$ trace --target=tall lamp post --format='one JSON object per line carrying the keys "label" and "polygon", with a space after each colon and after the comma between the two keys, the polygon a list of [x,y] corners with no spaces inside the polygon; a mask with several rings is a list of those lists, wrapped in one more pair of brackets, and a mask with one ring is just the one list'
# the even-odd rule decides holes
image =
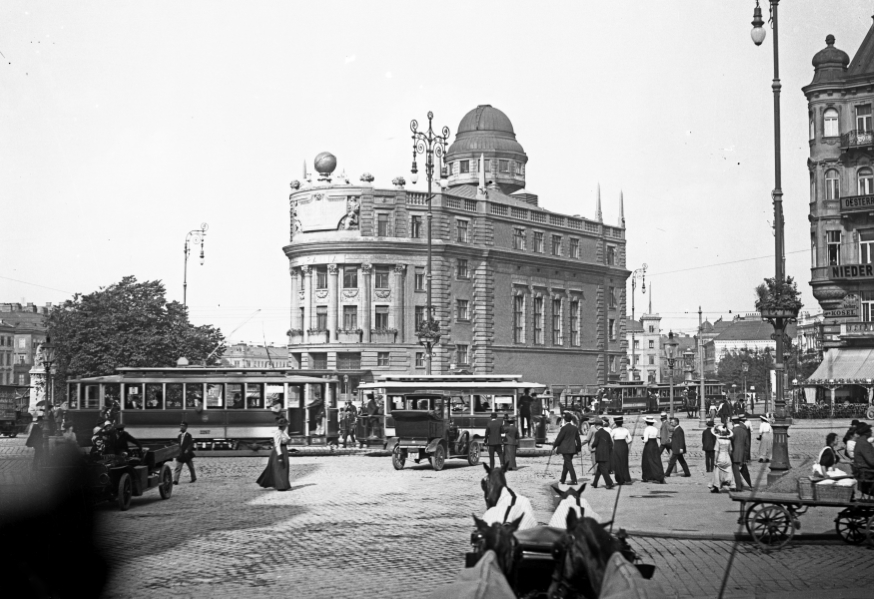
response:
{"label": "tall lamp post", "polygon": [[434,318],[432,300],[432,184],[435,166],[435,158],[440,161],[440,188],[447,186],[448,170],[443,162],[450,133],[449,127],[444,126],[439,134],[435,133],[432,126],[433,112],[429,111],[427,115],[428,119],[428,129],[426,133],[418,130],[418,122],[414,119],[410,124],[413,142],[413,160],[411,170],[411,180],[414,185],[418,179],[418,168],[415,155],[422,153],[425,157],[425,172],[427,180],[427,255],[426,278],[426,315],[424,321],[418,324],[416,333],[420,343],[426,348],[426,373],[431,376],[432,370],[433,347],[441,340],[440,323]]}
{"label": "tall lamp post", "polygon": [[[635,321],[635,291],[638,278],[642,283],[642,292],[646,294],[645,276],[648,266],[645,262],[640,268],[634,270],[631,275],[632,292],[631,296],[632,302],[632,321]],[[632,328],[632,342],[631,353],[632,357],[630,377],[629,380],[637,380],[636,373],[638,372],[636,368],[635,330]]]}
{"label": "tall lamp post", "polygon": [[183,294],[183,306],[187,306],[187,266],[191,245],[200,241],[200,265],[204,265],[204,239],[208,228],[208,224],[204,222],[199,229],[191,230],[186,236],[184,248],[184,271]]}
{"label": "tall lamp post", "polygon": [[669,339],[665,344],[667,357],[666,357],[669,369],[670,391],[669,399],[670,403],[670,417],[674,418],[674,367],[677,359],[676,350],[679,344],[674,338],[672,331],[669,331]]}
{"label": "tall lamp post", "polygon": [[46,443],[48,443],[47,438],[55,434],[55,425],[53,409],[54,405],[53,396],[53,383],[51,378],[51,374],[56,352],[54,346],[51,345],[49,336],[40,348],[41,358],[45,374],[45,392],[44,403],[46,415]]}
{"label": "tall lamp post", "polygon": [[[784,224],[782,204],[780,110],[780,99],[781,85],[779,73],[778,18],[778,8],[779,0],[769,0],[773,35],[773,53],[774,77],[772,82],[774,115],[775,187],[772,193],[774,216],[775,254],[775,281],[777,285],[783,284],[785,277]],[[770,464],[769,483],[777,479],[790,468],[788,448],[788,429],[792,420],[787,418],[783,393],[783,347],[785,330],[789,323],[797,319],[797,313],[776,311],[772,314],[762,314],[773,326],[775,330],[773,337],[776,343],[775,372],[776,377],[774,410],[775,414],[773,454],[773,459]],[[766,33],[758,0],[756,0],[751,35],[753,41],[758,47],[764,41]]]}
{"label": "tall lamp post", "polygon": [[[743,388],[742,386],[744,397],[744,405],[746,408],[746,394],[747,390],[746,379],[749,366],[745,360],[742,364]],[[754,409],[750,411],[754,414]],[[754,401],[753,404],[754,406]]]}

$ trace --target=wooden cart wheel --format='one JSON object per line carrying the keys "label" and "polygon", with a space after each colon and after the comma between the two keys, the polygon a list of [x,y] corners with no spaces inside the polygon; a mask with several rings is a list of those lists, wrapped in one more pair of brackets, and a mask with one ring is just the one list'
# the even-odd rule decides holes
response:
{"label": "wooden cart wheel", "polygon": [[171,468],[166,462],[161,469],[160,476],[161,482],[159,485],[159,492],[162,499],[169,499],[172,493],[173,487],[173,476]]}
{"label": "wooden cart wheel", "polygon": [[432,462],[432,466],[435,471],[439,471],[443,469],[445,462],[445,449],[442,444],[438,444],[433,454],[431,462]]}
{"label": "wooden cart wheel", "polygon": [[116,500],[119,508],[122,511],[126,511],[129,509],[132,495],[132,481],[130,475],[127,473],[123,473],[119,480]]}
{"label": "wooden cart wheel", "polygon": [[744,517],[744,522],[747,532],[751,536],[753,536],[752,529],[751,525],[757,512],[764,508],[768,504],[763,504],[759,502],[755,502],[750,504],[745,513]]}
{"label": "wooden cart wheel", "polygon": [[794,536],[795,528],[791,514],[782,505],[766,505],[756,512],[750,525],[751,533],[756,542],[766,551],[779,549],[786,545]]}
{"label": "wooden cart wheel", "polygon": [[478,442],[472,441],[469,445],[468,457],[468,461],[469,465],[473,466],[479,463],[480,455],[480,446]]}
{"label": "wooden cart wheel", "polygon": [[399,446],[395,446],[392,452],[392,463],[395,470],[400,470],[404,468],[405,460],[402,451]]}
{"label": "wooden cart wheel", "polygon": [[841,511],[835,521],[835,525],[836,531],[846,543],[859,544],[866,540],[868,523],[867,512],[851,507]]}
{"label": "wooden cart wheel", "polygon": [[866,531],[866,535],[867,543],[870,547],[874,547],[874,514],[867,521]]}

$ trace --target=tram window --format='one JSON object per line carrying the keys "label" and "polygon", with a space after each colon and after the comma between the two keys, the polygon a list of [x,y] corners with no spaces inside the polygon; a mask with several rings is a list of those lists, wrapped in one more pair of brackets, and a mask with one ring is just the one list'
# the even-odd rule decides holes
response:
{"label": "tram window", "polygon": [[78,409],[79,407],[78,384],[69,384],[68,387],[68,404],[70,409]]}
{"label": "tram window", "polygon": [[224,405],[224,393],[223,384],[219,383],[207,383],[206,408],[222,408]]}
{"label": "tram window", "polygon": [[121,398],[121,386],[117,383],[108,383],[104,385],[104,405],[110,407],[117,402],[120,406]]}
{"label": "tram window", "polygon": [[125,396],[124,407],[126,410],[143,409],[143,405],[142,384],[125,384]]}
{"label": "tram window", "polygon": [[[266,387],[266,397],[268,408],[273,408],[274,404],[282,407],[284,402],[284,389],[283,385],[272,385],[268,384]],[[289,408],[301,408],[302,386],[289,385]]]}
{"label": "tram window", "polygon": [[490,413],[493,408],[493,397],[490,395],[473,394],[474,413]]}
{"label": "tram window", "polygon": [[495,396],[493,403],[493,411],[502,411],[513,412],[513,396]]}
{"label": "tram window", "polygon": [[168,383],[166,386],[166,409],[183,409],[183,387],[182,383]]}
{"label": "tram window", "polygon": [[185,384],[185,407],[196,409],[203,407],[203,384],[199,383],[195,384]]}
{"label": "tram window", "polygon": [[99,409],[99,385],[86,385],[85,389],[84,408],[87,409]]}
{"label": "tram window", "polygon": [[247,408],[252,409],[264,409],[263,394],[263,385],[256,383],[250,383],[246,385],[246,400]]}
{"label": "tram window", "polygon": [[243,388],[243,384],[228,384],[227,386],[228,408],[233,409],[244,409]]}
{"label": "tram window", "polygon": [[150,383],[145,385],[145,397],[146,395],[145,405],[146,409],[163,409],[163,393],[162,384],[156,384]]}
{"label": "tram window", "polygon": [[450,400],[451,412],[456,414],[467,413],[470,411],[468,398],[461,396],[452,396]]}
{"label": "tram window", "polygon": [[401,410],[405,409],[404,401],[404,397],[401,395],[393,395],[389,396],[388,407],[388,413],[394,410]]}

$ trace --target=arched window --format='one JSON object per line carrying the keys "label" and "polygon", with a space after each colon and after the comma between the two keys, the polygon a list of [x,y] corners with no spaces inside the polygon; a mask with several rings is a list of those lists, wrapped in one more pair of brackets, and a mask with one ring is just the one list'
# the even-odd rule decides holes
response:
{"label": "arched window", "polygon": [[830,169],[825,172],[825,182],[826,200],[838,200],[840,197],[840,191],[839,174],[836,169]]}
{"label": "arched window", "polygon": [[874,175],[870,168],[860,168],[857,173],[858,185],[858,195],[869,195],[874,193]]}
{"label": "arched window", "polygon": [[838,120],[838,114],[837,110],[833,108],[829,108],[824,113],[824,137],[836,137],[840,135]]}
{"label": "arched window", "polygon": [[815,138],[815,121],[813,115],[813,113],[809,113],[809,140],[814,140]]}

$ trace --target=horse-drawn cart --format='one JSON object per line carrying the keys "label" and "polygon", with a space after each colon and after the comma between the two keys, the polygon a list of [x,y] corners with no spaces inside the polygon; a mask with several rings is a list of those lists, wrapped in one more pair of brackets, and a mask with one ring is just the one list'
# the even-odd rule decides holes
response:
{"label": "horse-drawn cart", "polygon": [[458,426],[452,424],[448,411],[444,408],[449,398],[439,394],[420,393],[404,396],[405,409],[396,409],[391,412],[395,422],[396,437],[391,448],[393,467],[398,470],[403,469],[406,459],[411,459],[417,464],[426,457],[435,471],[443,470],[446,458],[457,458],[466,459],[470,465],[478,464],[480,455],[480,444],[466,432],[460,434]]}
{"label": "horse-drawn cart", "polygon": [[89,486],[92,500],[96,503],[111,501],[116,503],[121,511],[125,511],[130,507],[131,497],[142,496],[147,490],[157,488],[162,499],[169,499],[173,489],[173,474],[169,462],[179,455],[180,448],[177,443],[170,446],[144,450],[142,456],[133,455],[129,456],[108,455],[97,457],[89,457],[87,466]]}

